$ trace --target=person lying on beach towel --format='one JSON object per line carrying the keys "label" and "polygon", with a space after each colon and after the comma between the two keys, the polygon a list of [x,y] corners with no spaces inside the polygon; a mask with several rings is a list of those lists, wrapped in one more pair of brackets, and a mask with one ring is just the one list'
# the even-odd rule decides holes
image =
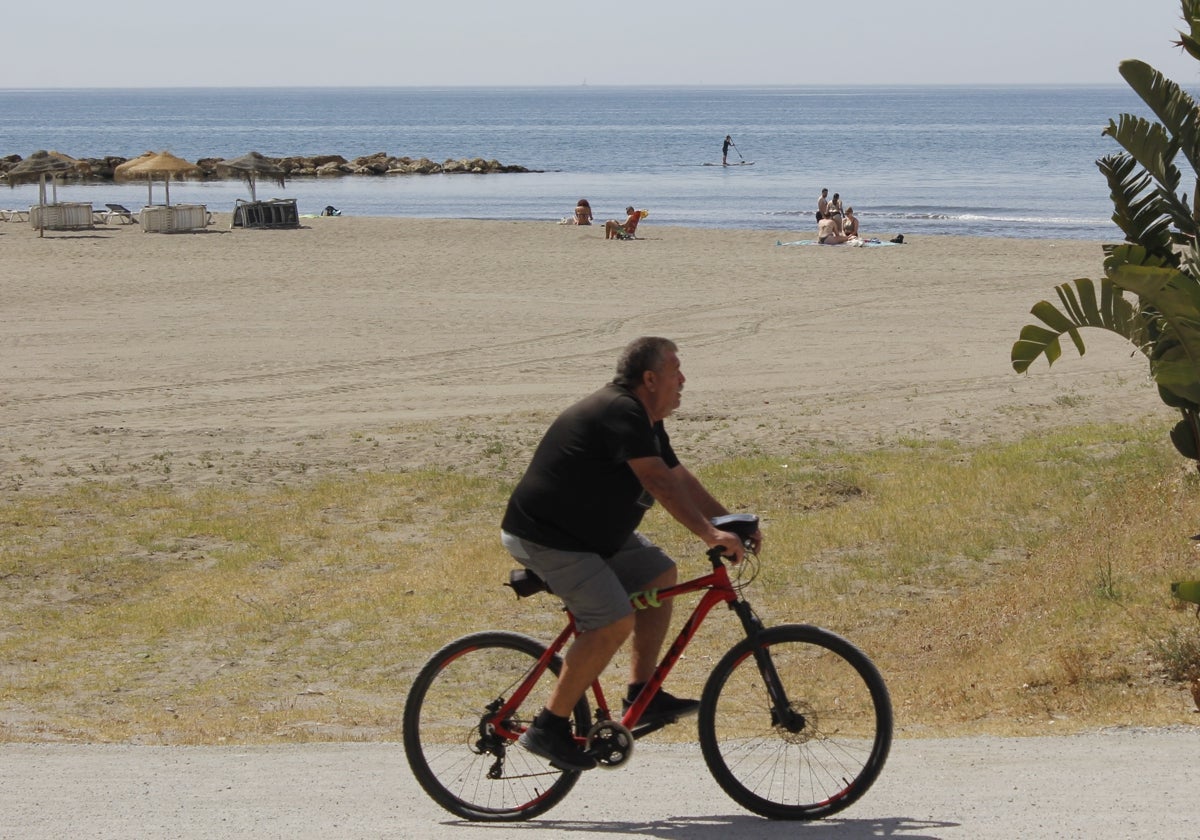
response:
{"label": "person lying on beach towel", "polygon": [[[904,244],[903,235],[899,236],[887,242],[882,241],[878,239],[867,239],[857,238],[840,243],[849,247],[880,247]],[[811,239],[809,240],[800,240],[785,242],[777,239],[776,246],[797,246],[830,244],[832,243],[823,243]]]}

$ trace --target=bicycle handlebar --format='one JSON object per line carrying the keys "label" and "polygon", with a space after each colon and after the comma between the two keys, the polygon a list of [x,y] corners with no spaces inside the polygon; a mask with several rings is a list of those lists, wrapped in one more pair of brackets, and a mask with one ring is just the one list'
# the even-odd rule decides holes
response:
{"label": "bicycle handlebar", "polygon": [[[752,551],[752,541],[754,536],[759,530],[759,518],[753,514],[727,514],[722,516],[713,517],[710,521],[717,529],[735,534],[740,539],[746,551]],[[714,565],[720,562],[722,558],[727,557],[722,546],[714,546],[706,551],[706,555]]]}

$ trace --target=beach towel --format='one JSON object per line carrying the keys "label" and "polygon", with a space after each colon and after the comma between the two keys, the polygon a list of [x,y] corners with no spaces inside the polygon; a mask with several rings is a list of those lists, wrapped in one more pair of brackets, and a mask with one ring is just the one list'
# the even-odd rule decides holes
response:
{"label": "beach towel", "polygon": [[[836,247],[843,245],[854,247],[880,247],[889,246],[902,243],[884,242],[876,239],[866,240],[859,239],[850,241],[843,243],[838,243],[828,247]],[[787,242],[777,240],[776,246],[790,246],[819,245],[824,244],[814,240],[802,240]]]}

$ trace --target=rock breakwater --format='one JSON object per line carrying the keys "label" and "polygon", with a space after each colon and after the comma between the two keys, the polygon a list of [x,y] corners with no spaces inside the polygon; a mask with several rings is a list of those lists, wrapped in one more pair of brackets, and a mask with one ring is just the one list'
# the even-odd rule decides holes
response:
{"label": "rock breakwater", "polygon": [[[390,176],[449,174],[490,174],[538,172],[519,165],[505,165],[494,159],[474,158],[447,159],[439,163],[426,158],[413,158],[406,156],[392,156],[384,151],[348,160],[340,155],[267,157],[283,170],[286,178],[310,178],[353,176]],[[130,159],[116,156],[96,158],[75,158],[55,152],[49,154],[72,161],[72,168],[56,174],[60,180],[91,182],[113,181],[115,168]],[[198,160],[196,164],[203,173],[202,180],[224,180],[216,168],[226,159],[209,157]],[[19,154],[0,157],[0,177],[24,160]]]}

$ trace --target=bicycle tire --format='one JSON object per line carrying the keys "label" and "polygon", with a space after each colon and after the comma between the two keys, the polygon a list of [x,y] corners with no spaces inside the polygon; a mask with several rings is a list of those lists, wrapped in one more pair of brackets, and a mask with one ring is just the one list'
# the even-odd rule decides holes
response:
{"label": "bicycle tire", "polygon": [[[494,631],[466,635],[442,647],[420,670],[408,694],[403,717],[403,743],[408,763],[419,784],[434,801],[455,815],[468,820],[497,822],[527,820],[543,813],[561,801],[579,780],[579,771],[561,771],[542,759],[480,726],[491,703],[506,699],[544,653],[546,646],[532,637],[512,632]],[[519,709],[513,723],[528,725],[545,700],[563,663],[556,655],[529,695],[528,708]],[[585,698],[574,709],[576,731],[586,733],[591,716]]]}
{"label": "bicycle tire", "polygon": [[[811,625],[785,625],[764,630],[756,640],[744,639],[721,658],[705,684],[698,714],[699,741],[709,770],[722,789],[744,808],[771,819],[814,820],[834,814],[858,800],[876,780],[886,761],[893,733],[893,713],[886,685],[877,668],[856,646],[836,634]],[[790,702],[789,721],[781,722],[774,714],[754,653],[755,644],[766,648]]]}

